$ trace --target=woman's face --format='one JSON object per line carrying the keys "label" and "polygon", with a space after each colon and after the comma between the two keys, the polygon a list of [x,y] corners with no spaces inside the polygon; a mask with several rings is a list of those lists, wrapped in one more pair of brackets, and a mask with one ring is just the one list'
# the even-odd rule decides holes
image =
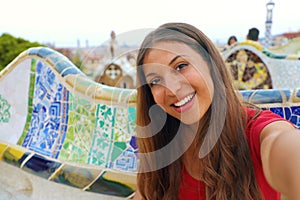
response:
{"label": "woman's face", "polygon": [[231,38],[229,42],[229,45],[231,45],[235,43],[237,41],[233,38]]}
{"label": "woman's face", "polygon": [[207,63],[204,60],[200,55],[186,44],[178,42],[159,42],[154,45],[147,53],[143,61],[143,67],[147,84],[150,86],[152,94],[156,103],[172,116],[180,120],[186,124],[193,124],[199,121],[207,111],[212,101],[214,90],[213,84]]}

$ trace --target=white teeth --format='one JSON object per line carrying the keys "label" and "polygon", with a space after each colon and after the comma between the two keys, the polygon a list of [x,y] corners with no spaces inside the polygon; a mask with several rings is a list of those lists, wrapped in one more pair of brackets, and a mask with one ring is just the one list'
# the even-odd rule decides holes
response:
{"label": "white teeth", "polygon": [[192,94],[186,97],[180,101],[174,104],[176,107],[179,107],[184,105],[188,102],[193,98],[194,94]]}

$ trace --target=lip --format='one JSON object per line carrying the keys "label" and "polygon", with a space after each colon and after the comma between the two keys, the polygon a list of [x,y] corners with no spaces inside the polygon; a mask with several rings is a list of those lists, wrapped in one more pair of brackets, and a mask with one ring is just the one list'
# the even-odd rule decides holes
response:
{"label": "lip", "polygon": [[192,107],[195,101],[196,92],[195,94],[194,92],[193,96],[190,101],[183,105],[184,106],[177,107],[173,105],[175,104],[172,104],[173,109],[178,112],[181,113],[186,111]]}

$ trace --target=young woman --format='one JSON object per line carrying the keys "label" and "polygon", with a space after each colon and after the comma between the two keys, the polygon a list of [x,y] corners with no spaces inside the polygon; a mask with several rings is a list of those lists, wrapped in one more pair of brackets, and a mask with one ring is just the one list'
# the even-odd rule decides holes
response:
{"label": "young woman", "polygon": [[279,116],[269,111],[263,111],[255,107],[242,102],[233,88],[229,73],[219,52],[210,39],[194,26],[183,23],[168,23],[161,26],[149,34],[144,40],[139,51],[137,59],[138,72],[137,129],[139,156],[138,190],[134,199],[147,199],[151,200],[160,199],[196,199],[239,200],[258,199],[273,200],[280,199],[280,192],[291,199],[300,199],[300,131],[294,128],[292,124]]}

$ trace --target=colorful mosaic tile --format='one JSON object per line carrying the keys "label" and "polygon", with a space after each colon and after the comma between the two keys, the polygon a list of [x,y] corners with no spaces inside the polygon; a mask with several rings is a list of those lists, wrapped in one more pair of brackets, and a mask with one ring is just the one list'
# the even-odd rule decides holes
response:
{"label": "colorful mosaic tile", "polygon": [[283,107],[275,107],[267,108],[271,111],[277,114],[293,123],[299,130],[300,128],[300,104],[299,106]]}
{"label": "colorful mosaic tile", "polygon": [[53,71],[44,63],[40,61],[36,63],[36,72],[34,93],[33,102],[33,109],[30,126],[27,134],[23,142],[22,146],[39,153],[56,158],[58,157],[67,130],[68,120],[68,92],[57,79]]}
{"label": "colorful mosaic tile", "polygon": [[[133,114],[132,109],[116,107],[105,105],[98,105],[96,113],[97,118],[93,142],[88,162],[89,164],[102,165],[108,167],[112,165],[108,164],[113,162],[122,155],[124,151],[128,148],[127,145],[130,141],[135,132],[135,118],[128,114],[129,113]],[[131,170],[136,170],[136,166],[132,166]],[[131,159],[136,159],[135,155]]]}
{"label": "colorful mosaic tile", "polygon": [[110,168],[122,170],[127,171],[137,171],[138,169],[138,161],[136,155],[133,148],[132,147],[128,147],[126,150],[122,151],[122,153],[116,158],[114,162],[110,162],[108,166],[106,167]]}
{"label": "colorful mosaic tile", "polygon": [[109,105],[98,105],[96,113],[97,118],[96,121],[96,125],[94,135],[93,144],[92,144],[88,162],[90,164],[95,164],[100,166],[102,165],[106,165],[110,160],[110,156],[113,150],[114,135],[115,117],[116,108],[108,106]]}
{"label": "colorful mosaic tile", "polygon": [[[267,109],[277,114],[290,121],[298,128],[300,128],[300,92],[299,94],[300,89],[292,91],[290,90],[278,90],[272,89],[274,90],[255,90],[239,91],[243,97],[245,101],[255,104],[264,109]],[[294,103],[291,106],[291,102],[296,102]]]}
{"label": "colorful mosaic tile", "polygon": [[232,74],[234,82],[234,87],[239,90],[260,89],[271,89],[273,88],[270,74],[266,65],[256,54],[246,49],[242,49],[237,51],[230,56],[226,60],[226,64]]}
{"label": "colorful mosaic tile", "polygon": [[292,89],[300,87],[299,83],[300,65],[300,57],[296,55],[277,55],[265,49],[259,48],[253,43],[245,42],[241,42],[222,52],[223,59],[224,59],[228,68],[231,72],[232,76],[234,80],[234,87],[241,90],[264,89]]}
{"label": "colorful mosaic tile", "polygon": [[96,119],[95,115],[96,105],[80,97],[76,97],[69,92],[69,102],[68,125],[68,129],[62,148],[60,152],[59,159],[72,162],[81,163],[87,163],[89,151],[90,151],[90,147],[92,143],[94,132]]}

